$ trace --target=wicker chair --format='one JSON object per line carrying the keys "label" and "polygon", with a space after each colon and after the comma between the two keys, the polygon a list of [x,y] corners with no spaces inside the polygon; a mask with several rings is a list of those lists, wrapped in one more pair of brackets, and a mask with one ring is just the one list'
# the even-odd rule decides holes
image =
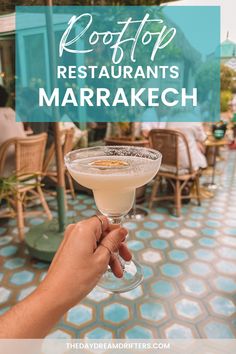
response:
{"label": "wicker chair", "polygon": [[[192,180],[196,187],[196,196],[191,196],[192,198],[196,198],[199,206],[201,204],[200,191],[199,176],[200,170],[194,171],[192,166],[192,162],[188,142],[184,134],[176,130],[164,129],[152,129],[149,135],[150,147],[161,152],[162,156],[162,165],[154,181],[148,208],[152,208],[153,203],[154,201],[169,200],[174,200],[176,212],[176,216],[180,216],[182,200],[190,198],[187,196],[183,196],[182,191],[188,182],[188,181]],[[163,178],[170,183],[174,190],[174,194],[172,195],[157,196],[159,185]],[[183,170],[180,166],[179,143],[181,140],[185,147],[188,160],[188,168]]]}
{"label": "wicker chair", "polygon": [[[55,160],[55,144],[53,143],[47,152],[43,167],[44,176],[48,177],[50,179],[54,182],[56,183],[57,181],[57,173],[54,162]],[[68,152],[70,152],[71,151],[73,147],[74,129],[72,128],[70,129],[66,129],[61,131],[62,151],[64,157]],[[75,199],[75,194],[73,182],[71,177],[69,173],[65,167],[64,173],[67,178],[69,186],[69,189],[65,192],[70,192],[73,198]]]}
{"label": "wicker chair", "polygon": [[16,176],[16,180],[12,188],[1,195],[2,198],[10,202],[10,210],[7,209],[0,214],[0,217],[17,217],[18,233],[20,241],[24,239],[24,216],[29,213],[24,212],[24,203],[28,200],[39,198],[49,220],[53,218],[44,196],[41,186],[41,182],[43,167],[43,163],[47,138],[46,132],[41,134],[26,138],[12,138],[5,142],[0,148],[0,173],[2,176],[5,163],[8,156],[9,149],[14,148],[15,155],[11,156],[15,159],[15,169],[14,173]]}

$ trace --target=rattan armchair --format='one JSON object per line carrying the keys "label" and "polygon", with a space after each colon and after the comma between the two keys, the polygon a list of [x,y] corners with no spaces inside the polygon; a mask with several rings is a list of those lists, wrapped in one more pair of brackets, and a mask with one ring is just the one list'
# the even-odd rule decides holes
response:
{"label": "rattan armchair", "polygon": [[9,203],[10,210],[8,207],[0,213],[0,217],[17,217],[18,233],[20,241],[24,239],[24,217],[27,214],[24,209],[26,206],[26,200],[38,198],[40,201],[49,219],[52,219],[52,215],[44,196],[41,186],[41,182],[43,170],[43,163],[47,138],[47,133],[41,133],[43,134],[36,135],[26,138],[12,138],[5,142],[0,148],[0,175],[3,175],[4,167],[6,162],[9,157],[9,151],[14,147],[14,152],[10,157],[15,159],[15,169],[13,173],[16,177],[16,181],[13,188],[6,191],[1,196],[2,199],[6,199]]}
{"label": "rattan armchair", "polygon": [[[46,154],[45,160],[43,166],[43,172],[45,177],[47,177],[56,183],[57,181],[57,173],[56,168],[54,163],[55,159],[55,144],[53,143]],[[72,128],[70,129],[65,129],[61,131],[61,135],[62,151],[64,157],[68,152],[70,152],[71,151],[73,147],[74,129]],[[66,190],[66,192],[70,192],[73,198],[75,199],[75,194],[73,182],[72,178],[69,173],[65,166],[64,172],[69,184],[69,189]]]}
{"label": "rattan armchair", "polygon": [[[196,185],[196,195],[191,196],[192,198],[196,198],[199,206],[201,204],[199,176],[201,170],[193,170],[191,156],[188,142],[184,134],[176,130],[166,129],[152,129],[149,135],[150,147],[161,152],[162,156],[162,164],[160,170],[155,178],[148,207],[151,209],[154,201],[169,200],[173,200],[175,204],[176,216],[180,216],[181,210],[182,200],[190,198],[188,196],[183,196],[182,193],[183,189],[190,180]],[[167,195],[157,196],[159,186],[162,179],[168,180],[175,192],[171,195]],[[188,168],[181,168],[179,146],[180,140],[184,145],[188,161]]]}

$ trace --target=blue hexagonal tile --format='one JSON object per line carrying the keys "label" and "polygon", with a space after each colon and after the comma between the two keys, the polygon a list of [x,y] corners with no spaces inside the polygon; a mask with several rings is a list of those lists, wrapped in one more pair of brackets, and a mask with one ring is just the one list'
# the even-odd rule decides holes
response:
{"label": "blue hexagonal tile", "polygon": [[204,294],[206,291],[206,287],[203,281],[199,279],[195,278],[190,278],[183,280],[182,284],[185,291],[190,294],[192,295],[196,295],[198,296]]}
{"label": "blue hexagonal tile", "polygon": [[12,258],[8,260],[4,263],[4,267],[8,269],[16,269],[23,266],[25,264],[26,260],[27,259],[16,257],[14,258]]}
{"label": "blue hexagonal tile", "polygon": [[164,297],[168,297],[172,296],[175,292],[175,289],[171,282],[164,280],[160,280],[152,284],[151,288],[154,294],[155,295],[159,297],[159,296]]}
{"label": "blue hexagonal tile", "polygon": [[118,303],[113,303],[104,307],[103,312],[104,310],[104,319],[107,321],[118,324],[119,323],[123,322],[129,318],[129,308],[125,305]]}
{"label": "blue hexagonal tile", "polygon": [[198,303],[195,301],[184,298],[175,303],[176,312],[181,316],[190,319],[194,319],[202,314],[202,311]]}
{"label": "blue hexagonal tile", "polygon": [[220,339],[221,338],[226,338],[231,339],[229,338],[234,338],[234,336],[231,330],[228,325],[220,322],[212,321],[211,321],[204,326],[204,331],[207,337],[210,338]]}
{"label": "blue hexagonal tile", "polygon": [[29,221],[30,224],[33,225],[38,225],[43,223],[44,221],[44,219],[42,218],[30,218]]}
{"label": "blue hexagonal tile", "polygon": [[62,330],[59,329],[54,331],[45,337],[48,339],[62,339],[67,340],[71,338],[72,336],[68,333]]}
{"label": "blue hexagonal tile", "polygon": [[213,227],[220,228],[222,224],[220,221],[214,220],[206,220],[206,225],[210,227]]}
{"label": "blue hexagonal tile", "polygon": [[222,247],[218,249],[218,252],[220,256],[227,259],[236,260],[236,249],[227,247]]}
{"label": "blue hexagonal tile", "polygon": [[196,231],[192,229],[184,228],[185,229],[181,229],[180,232],[181,235],[188,238],[193,238],[197,236],[198,235]]}
{"label": "blue hexagonal tile", "polygon": [[140,309],[141,317],[144,319],[151,321],[159,321],[166,317],[167,315],[164,307],[162,304],[153,302],[148,302],[140,305]]}
{"label": "blue hexagonal tile", "polygon": [[97,288],[95,288],[86,296],[91,300],[96,302],[100,302],[109,298],[110,296],[111,295]]}
{"label": "blue hexagonal tile", "polygon": [[0,227],[0,235],[4,234],[6,232],[6,228],[4,227]]}
{"label": "blue hexagonal tile", "polygon": [[204,237],[200,239],[199,238],[199,243],[201,246],[210,247],[214,247],[218,244],[217,243],[213,238]]}
{"label": "blue hexagonal tile", "polygon": [[155,214],[157,213],[153,214],[155,213],[151,214],[149,214],[149,218],[152,220],[159,221],[164,220],[164,216],[160,214]]}
{"label": "blue hexagonal tile", "polygon": [[152,332],[148,329],[144,327],[139,325],[136,325],[130,328],[131,329],[126,330],[125,334],[125,338],[130,339],[152,339],[153,337],[153,336]]}
{"label": "blue hexagonal tile", "polygon": [[142,296],[143,295],[143,291],[141,286],[139,286],[134,289],[130,291],[120,294],[120,296],[127,299],[132,300],[136,299]]}
{"label": "blue hexagonal tile", "polygon": [[148,222],[144,222],[144,224],[143,224],[146,229],[155,230],[157,230],[159,228],[159,224],[155,222],[151,221],[146,221]]}
{"label": "blue hexagonal tile", "polygon": [[127,241],[127,244],[129,249],[134,251],[138,251],[144,248],[144,244],[141,241],[137,240],[131,240]]}
{"label": "blue hexagonal tile", "polygon": [[192,247],[193,245],[192,241],[189,240],[184,238],[178,238],[178,239],[174,241],[176,246],[180,248],[187,249]]}
{"label": "blue hexagonal tile", "polygon": [[144,251],[143,250],[142,257],[145,262],[152,263],[156,263],[162,260],[162,256],[160,252],[156,250],[148,249]]}
{"label": "blue hexagonal tile", "polygon": [[159,229],[157,232],[158,236],[162,238],[166,238],[168,239],[174,237],[174,235],[175,235],[173,231],[168,229]]}
{"label": "blue hexagonal tile", "polygon": [[134,222],[127,222],[123,223],[123,226],[129,230],[133,230],[137,229],[137,224]]}
{"label": "blue hexagonal tile", "polygon": [[33,263],[33,267],[37,269],[45,269],[49,268],[49,264],[45,262],[40,261],[36,261],[38,262]]}
{"label": "blue hexagonal tile", "polygon": [[22,285],[28,283],[32,281],[34,277],[34,273],[33,272],[24,270],[24,271],[14,273],[10,279],[10,282],[13,284],[18,285]]}
{"label": "blue hexagonal tile", "polygon": [[0,256],[6,257],[11,256],[17,252],[18,248],[18,247],[13,245],[9,245],[9,246],[4,247],[0,249]]}
{"label": "blue hexagonal tile", "polygon": [[224,215],[221,213],[209,213],[208,216],[209,219],[213,219],[220,220],[224,218]]}
{"label": "blue hexagonal tile", "polygon": [[78,326],[86,323],[91,321],[93,318],[93,311],[91,307],[84,305],[80,304],[72,308],[68,311],[67,316],[66,318],[68,322]]}
{"label": "blue hexagonal tile", "polygon": [[112,339],[113,337],[113,335],[111,331],[102,327],[99,326],[95,328],[87,332],[86,331],[85,338],[88,339],[92,340],[101,339]]}
{"label": "blue hexagonal tile", "polygon": [[10,306],[8,306],[0,308],[0,316],[7,312],[10,308]]}
{"label": "blue hexagonal tile", "polygon": [[193,228],[200,228],[202,226],[201,222],[191,220],[187,220],[184,224],[188,227]]}
{"label": "blue hexagonal tile", "polygon": [[204,236],[216,237],[220,235],[220,234],[219,230],[211,228],[205,228],[201,230],[201,231]]}
{"label": "blue hexagonal tile", "polygon": [[79,205],[75,205],[73,208],[78,211],[81,211],[86,209],[88,207],[86,205],[80,204]]}
{"label": "blue hexagonal tile", "polygon": [[144,265],[142,265],[142,268],[144,279],[148,279],[153,276],[154,273],[151,267]]}
{"label": "blue hexagonal tile", "polygon": [[179,250],[173,250],[169,252],[169,257],[174,261],[178,262],[182,262],[188,259],[188,255],[185,251]]}
{"label": "blue hexagonal tile", "polygon": [[198,220],[202,220],[204,217],[204,215],[197,213],[194,213],[190,214],[191,219]]}
{"label": "blue hexagonal tile", "polygon": [[168,242],[165,240],[155,239],[157,240],[152,240],[150,243],[153,248],[156,248],[162,250],[167,248],[168,246]]}
{"label": "blue hexagonal tile", "polygon": [[202,248],[203,249],[198,249],[194,251],[194,253],[197,259],[205,261],[209,261],[209,262],[213,260],[216,256],[214,252],[210,250]]}
{"label": "blue hexagonal tile", "polygon": [[9,298],[11,294],[11,290],[8,289],[4,287],[0,287],[0,304],[1,304],[7,301]]}
{"label": "blue hexagonal tile", "polygon": [[135,233],[137,237],[138,238],[143,239],[147,239],[152,238],[152,233],[150,231],[146,230],[138,230],[140,231],[136,231],[136,233]]}
{"label": "blue hexagonal tile", "polygon": [[175,221],[165,221],[164,223],[165,227],[172,229],[178,228],[179,227],[179,223]]}
{"label": "blue hexagonal tile", "polygon": [[169,277],[177,277],[181,275],[182,274],[182,270],[181,267],[175,264],[169,263],[167,263],[165,264],[160,267],[163,274]]}
{"label": "blue hexagonal tile", "polygon": [[[75,213],[77,212],[73,210],[68,210],[66,213],[67,217],[74,217],[78,214]],[[90,214],[91,212],[88,213]],[[92,213],[91,216],[93,215]],[[91,215],[88,215],[88,217],[89,216]]]}
{"label": "blue hexagonal tile", "polygon": [[198,275],[203,276],[207,276],[211,273],[211,269],[208,264],[206,264],[202,262],[199,262],[195,261],[197,262],[192,262],[189,267],[192,273]]}
{"label": "blue hexagonal tile", "polygon": [[87,209],[83,211],[82,210],[81,215],[82,215],[86,217],[91,217],[95,215],[95,211],[92,209]]}
{"label": "blue hexagonal tile", "polygon": [[13,239],[12,236],[6,236],[8,235],[1,237],[0,238],[0,246],[2,246],[10,243],[12,240]]}
{"label": "blue hexagonal tile", "polygon": [[218,289],[225,292],[231,293],[236,291],[236,281],[233,279],[226,277],[222,276],[218,276],[214,281],[214,283],[217,288]]}
{"label": "blue hexagonal tile", "polygon": [[232,236],[236,236],[236,228],[225,228],[224,231],[225,234],[228,235]]}
{"label": "blue hexagonal tile", "polygon": [[165,334],[168,339],[186,339],[193,338],[193,335],[191,330],[189,327],[179,324],[176,323],[171,325],[165,329]]}
{"label": "blue hexagonal tile", "polygon": [[228,261],[220,260],[221,261],[217,262],[216,267],[220,272],[231,275],[235,275],[236,273],[236,264],[232,262]]}
{"label": "blue hexagonal tile", "polygon": [[220,296],[214,296],[209,302],[212,309],[215,313],[226,316],[230,316],[234,314],[236,312],[236,308],[234,304],[230,299]]}
{"label": "blue hexagonal tile", "polygon": [[227,236],[222,236],[224,237],[220,238],[220,241],[224,244],[228,246],[231,246],[236,247],[236,239],[235,237]]}
{"label": "blue hexagonal tile", "polygon": [[91,205],[94,204],[94,200],[91,198],[87,198],[89,199],[85,199],[83,203],[87,205]]}

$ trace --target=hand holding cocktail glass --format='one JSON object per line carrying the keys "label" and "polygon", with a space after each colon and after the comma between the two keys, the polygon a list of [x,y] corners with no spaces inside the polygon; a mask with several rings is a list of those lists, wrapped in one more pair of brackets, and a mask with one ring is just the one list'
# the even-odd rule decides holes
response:
{"label": "hand holding cocktail glass", "polygon": [[[66,165],[70,173],[75,180],[82,185],[93,190],[95,200],[98,210],[109,219],[110,223],[115,224],[121,224],[123,218],[131,209],[134,201],[136,188],[140,187],[153,179],[159,169],[161,161],[161,154],[157,151],[151,149],[129,146],[102,146],[72,151],[66,155],[65,160]],[[128,291],[134,288],[140,284],[143,278],[142,269],[140,265],[136,260],[132,261],[123,265],[124,270],[122,278],[116,278],[110,269],[103,275],[99,283],[100,287],[109,292],[119,293]]]}

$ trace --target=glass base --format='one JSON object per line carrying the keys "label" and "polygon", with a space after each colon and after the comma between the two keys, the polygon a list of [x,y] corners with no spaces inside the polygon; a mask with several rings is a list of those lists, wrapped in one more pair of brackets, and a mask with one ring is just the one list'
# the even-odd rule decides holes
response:
{"label": "glass base", "polygon": [[125,263],[125,267],[123,276],[122,278],[118,278],[114,275],[110,269],[108,269],[106,273],[105,272],[103,276],[98,284],[98,287],[102,289],[104,291],[110,293],[122,293],[127,292],[135,288],[141,283],[143,279],[143,275],[142,268],[140,264],[134,260],[130,261],[132,262]]}
{"label": "glass base", "polygon": [[127,219],[138,220],[136,221],[143,220],[148,214],[147,210],[143,209],[145,208],[139,207],[134,207],[136,208],[132,208],[131,211],[127,214],[125,218]]}

